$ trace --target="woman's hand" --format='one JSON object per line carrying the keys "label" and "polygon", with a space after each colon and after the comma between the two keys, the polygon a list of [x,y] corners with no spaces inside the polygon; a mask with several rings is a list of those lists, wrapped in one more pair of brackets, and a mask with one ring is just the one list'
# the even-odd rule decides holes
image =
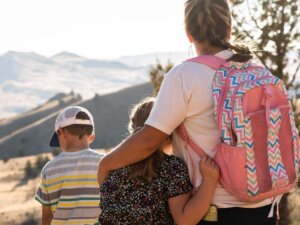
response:
{"label": "woman's hand", "polygon": [[219,167],[218,166],[214,160],[208,156],[206,156],[206,155],[202,157],[199,163],[199,169],[202,176],[202,182],[210,182],[217,183],[218,180],[220,175]]}

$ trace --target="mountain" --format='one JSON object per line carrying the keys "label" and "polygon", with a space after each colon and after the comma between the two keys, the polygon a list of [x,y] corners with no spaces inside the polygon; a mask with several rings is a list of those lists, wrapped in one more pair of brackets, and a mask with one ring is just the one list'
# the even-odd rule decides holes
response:
{"label": "mountain", "polygon": [[74,104],[81,101],[82,99],[80,95],[76,95],[72,92],[68,94],[60,93],[56,95],[50,99],[44,104],[31,110],[13,117],[0,121],[0,140],[4,140],[4,138],[8,139],[7,138],[21,129],[30,126],[34,123],[45,118],[46,117],[69,105]]}
{"label": "mountain", "polygon": [[[65,93],[73,91],[80,94],[84,100],[93,97],[96,93],[101,94],[105,94],[117,91],[130,86],[143,83],[149,81],[148,73],[149,67],[158,61],[164,65],[169,61],[174,64],[178,64],[189,57],[187,53],[181,52],[162,52],[121,57],[117,59],[101,60],[91,59],[68,52],[62,52],[51,57],[47,57],[31,52],[18,52],[10,51],[0,57],[0,120],[6,118],[25,112],[34,108],[46,101],[52,96],[60,92]],[[298,56],[298,51],[296,50],[289,53],[290,61],[296,60]],[[294,63],[289,66],[289,72],[292,73],[297,69],[298,64]],[[300,70],[296,78],[296,83],[299,83]]]}
{"label": "mountain", "polygon": [[165,64],[169,61],[174,64],[177,64],[182,62],[188,58],[189,58],[188,53],[180,52],[168,52],[170,53],[164,52],[159,52],[161,53],[156,53],[146,54],[135,56],[124,56],[117,59],[118,61],[127,65],[136,66],[149,66],[153,65],[158,61],[162,63],[163,65]]}
{"label": "mountain", "polygon": [[177,52],[163,53],[165,52],[131,56],[125,56],[117,59],[103,60],[90,59],[70,52],[62,52],[51,57],[47,57],[31,52],[20,52],[10,51],[0,57],[0,119],[8,118],[35,108],[36,107],[46,101],[52,96],[60,92],[65,93],[72,91],[80,94],[84,100],[92,97],[96,94],[105,94],[117,91],[130,86],[147,82],[149,79],[148,75],[149,67],[158,61],[165,65],[169,61],[175,64],[180,63],[188,57],[186,53]]}
{"label": "mountain", "polygon": [[35,53],[14,52],[12,51],[0,56],[0,118],[7,118],[34,108],[41,104],[57,93],[63,92],[64,93],[73,91],[80,94],[85,99],[93,97],[95,93],[102,94],[110,93],[133,85],[143,83],[149,80],[147,75],[148,67],[127,65],[117,60],[97,60],[85,58],[71,53],[65,52],[49,57],[42,56]]}
{"label": "mountain", "polygon": [[14,117],[0,121],[0,158],[8,158],[21,156],[34,155],[40,153],[53,151],[53,148],[48,147],[49,141],[53,133],[55,120],[59,112],[68,105],[80,105],[90,110],[94,117],[95,122],[96,138],[91,146],[94,148],[109,148],[119,143],[127,134],[128,112],[132,105],[137,103],[142,97],[151,96],[152,90],[150,83],[146,83],[124,89],[120,91],[104,95],[96,95],[91,99],[82,101],[80,96],[73,93],[65,94],[58,94],[42,105],[32,110]]}

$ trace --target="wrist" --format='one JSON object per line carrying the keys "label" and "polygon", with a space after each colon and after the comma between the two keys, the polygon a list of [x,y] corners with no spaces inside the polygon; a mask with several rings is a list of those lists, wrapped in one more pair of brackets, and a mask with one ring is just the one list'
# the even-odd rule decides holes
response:
{"label": "wrist", "polygon": [[209,178],[203,178],[201,184],[212,185],[216,186],[218,182],[218,179],[216,178],[211,178],[207,177]]}

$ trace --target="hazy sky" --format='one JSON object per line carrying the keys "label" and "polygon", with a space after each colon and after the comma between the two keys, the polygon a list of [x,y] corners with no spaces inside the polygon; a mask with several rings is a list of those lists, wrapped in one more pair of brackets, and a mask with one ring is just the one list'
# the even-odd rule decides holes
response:
{"label": "hazy sky", "polygon": [[185,0],[0,0],[0,55],[10,50],[17,51],[35,52],[44,55],[49,56],[63,51],[67,51],[94,58],[115,58],[120,56],[159,52],[187,51],[189,46],[184,30],[183,13]]}

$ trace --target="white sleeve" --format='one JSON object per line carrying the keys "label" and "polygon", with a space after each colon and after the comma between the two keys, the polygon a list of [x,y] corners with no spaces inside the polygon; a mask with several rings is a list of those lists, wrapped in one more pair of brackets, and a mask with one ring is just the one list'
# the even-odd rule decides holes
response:
{"label": "white sleeve", "polygon": [[186,116],[188,98],[185,91],[182,73],[179,65],[166,74],[163,81],[158,94],[157,98],[150,115],[145,124],[149,125],[167,134],[171,134],[176,127],[182,123]]}

